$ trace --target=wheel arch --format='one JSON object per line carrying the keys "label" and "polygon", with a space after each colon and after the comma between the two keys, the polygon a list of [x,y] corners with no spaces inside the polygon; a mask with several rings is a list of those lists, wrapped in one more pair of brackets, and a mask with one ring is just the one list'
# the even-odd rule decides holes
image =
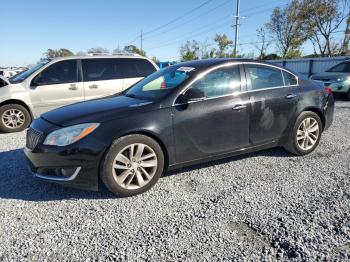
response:
{"label": "wheel arch", "polygon": [[33,112],[32,111],[28,105],[24,102],[20,100],[14,99],[10,99],[0,103],[0,107],[5,106],[3,105],[16,104],[23,106],[29,113],[31,117],[31,123],[34,118]]}
{"label": "wheel arch", "polygon": [[304,112],[308,111],[312,112],[316,114],[320,117],[322,124],[322,131],[323,131],[325,127],[326,121],[325,117],[320,109],[315,107],[308,107],[306,108],[302,111],[301,111],[299,115],[303,113]]}
{"label": "wheel arch", "polygon": [[[150,131],[146,130],[140,130],[138,131],[131,131],[127,132],[115,137],[114,138],[111,142],[109,146],[105,149],[99,165],[99,173],[100,171],[101,173],[104,160],[110,148],[114,142],[115,141],[120,138],[125,136],[132,135],[142,135],[147,136],[151,138],[157,142],[161,148],[164,155],[164,169],[163,173],[164,173],[168,170],[169,164],[169,153],[164,143],[161,138],[154,133]],[[99,176],[100,178],[100,173]]]}

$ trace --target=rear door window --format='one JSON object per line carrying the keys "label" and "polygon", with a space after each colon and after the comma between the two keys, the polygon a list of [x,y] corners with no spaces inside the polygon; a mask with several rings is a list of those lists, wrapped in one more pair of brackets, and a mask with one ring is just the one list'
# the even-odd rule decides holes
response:
{"label": "rear door window", "polygon": [[123,70],[124,79],[125,78],[134,78],[145,77],[151,74],[156,71],[156,68],[149,61],[145,59],[129,58],[122,58],[118,60]]}
{"label": "rear door window", "polygon": [[120,66],[118,63],[117,59],[82,59],[83,77],[83,82],[96,81],[111,80],[115,79],[119,79],[123,78],[122,75]]}
{"label": "rear door window", "polygon": [[281,70],[271,67],[267,66],[250,64],[245,64],[246,72],[251,81],[251,89],[254,90],[277,87],[283,87],[284,83]]}
{"label": "rear door window", "polygon": [[297,78],[293,75],[285,71],[282,71],[284,80],[285,86],[297,85]]}

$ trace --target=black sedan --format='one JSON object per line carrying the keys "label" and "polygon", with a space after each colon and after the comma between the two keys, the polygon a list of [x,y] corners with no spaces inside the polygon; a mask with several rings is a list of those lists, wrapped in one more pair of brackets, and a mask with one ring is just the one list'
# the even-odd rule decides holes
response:
{"label": "black sedan", "polygon": [[325,87],[319,82],[299,78],[296,74],[284,68],[249,60],[213,59],[178,64],[152,74],[122,93],[114,96],[67,106],[47,113],[33,122],[27,133],[27,144],[25,150],[29,165],[35,177],[46,180],[97,191],[100,178],[110,191],[118,195],[127,196],[139,194],[151,188],[165,171],[193,164],[243,153],[281,146],[295,155],[304,155],[310,153],[317,147],[322,133],[332,124],[334,109],[334,100],[330,89]]}

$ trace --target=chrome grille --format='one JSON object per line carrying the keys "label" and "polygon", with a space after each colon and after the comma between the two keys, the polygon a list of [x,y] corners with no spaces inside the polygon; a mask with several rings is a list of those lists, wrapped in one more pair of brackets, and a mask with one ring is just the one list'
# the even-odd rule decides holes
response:
{"label": "chrome grille", "polygon": [[42,133],[32,128],[30,128],[27,130],[26,143],[26,147],[31,150],[35,149],[36,147],[40,141],[42,136]]}

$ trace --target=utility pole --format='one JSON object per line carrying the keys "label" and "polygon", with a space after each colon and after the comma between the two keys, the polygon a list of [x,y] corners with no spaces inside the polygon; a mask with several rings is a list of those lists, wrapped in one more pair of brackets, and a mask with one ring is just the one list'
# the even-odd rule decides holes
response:
{"label": "utility pole", "polygon": [[235,33],[234,50],[234,56],[238,55],[237,54],[238,37],[239,32],[239,28],[240,12],[240,0],[236,0],[237,5],[236,6],[235,26]]}
{"label": "utility pole", "polygon": [[143,30],[141,30],[141,31],[140,39],[141,43],[140,47],[142,48],[140,48],[142,53],[143,49]]}

